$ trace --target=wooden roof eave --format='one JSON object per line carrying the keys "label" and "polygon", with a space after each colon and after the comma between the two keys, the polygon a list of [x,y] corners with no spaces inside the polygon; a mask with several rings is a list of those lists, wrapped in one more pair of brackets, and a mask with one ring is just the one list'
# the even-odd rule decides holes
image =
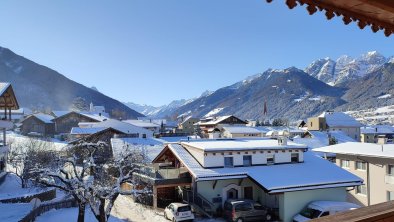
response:
{"label": "wooden roof eave", "polygon": [[0,109],[9,108],[10,108],[13,110],[17,110],[19,109],[19,105],[12,87],[12,85],[9,85],[7,89],[0,95]]}
{"label": "wooden roof eave", "polygon": [[[336,16],[338,17],[342,16],[342,20],[346,26],[352,22],[357,22],[357,24],[360,29],[364,29],[366,26],[370,26],[373,32],[376,32],[380,30],[384,30],[384,33],[387,37],[394,33],[394,3],[388,0],[376,0],[372,1],[360,0],[335,1],[335,0],[318,1],[314,0],[286,0],[287,6],[291,9],[299,5],[307,5],[306,8],[310,15],[314,14],[318,11],[325,11],[326,18],[329,20]],[[347,7],[350,3],[354,7]],[[273,0],[265,0],[269,3]]]}

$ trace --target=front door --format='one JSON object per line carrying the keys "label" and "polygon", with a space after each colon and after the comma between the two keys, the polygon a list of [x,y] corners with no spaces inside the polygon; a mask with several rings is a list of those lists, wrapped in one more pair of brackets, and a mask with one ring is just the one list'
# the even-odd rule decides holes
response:
{"label": "front door", "polygon": [[237,199],[238,197],[238,191],[236,189],[232,188],[231,189],[227,191],[227,199]]}
{"label": "front door", "polygon": [[247,199],[253,200],[253,189],[250,185],[250,187],[244,187],[244,198]]}

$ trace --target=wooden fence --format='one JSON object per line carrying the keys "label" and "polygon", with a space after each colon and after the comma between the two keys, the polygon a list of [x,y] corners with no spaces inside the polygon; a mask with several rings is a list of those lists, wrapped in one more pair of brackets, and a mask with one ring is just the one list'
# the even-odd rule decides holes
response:
{"label": "wooden fence", "polygon": [[42,214],[50,210],[54,209],[69,208],[73,207],[77,207],[77,204],[75,200],[73,199],[67,199],[69,200],[64,200],[56,202],[49,203],[43,204],[35,209],[34,209],[22,219],[18,222],[34,222],[36,218],[37,217]]}
{"label": "wooden fence", "polygon": [[0,203],[27,203],[31,201],[32,199],[37,198],[41,200],[42,201],[48,201],[53,199],[56,198],[56,189],[52,189],[44,192],[31,195],[27,196],[22,196],[14,198],[0,200]]}

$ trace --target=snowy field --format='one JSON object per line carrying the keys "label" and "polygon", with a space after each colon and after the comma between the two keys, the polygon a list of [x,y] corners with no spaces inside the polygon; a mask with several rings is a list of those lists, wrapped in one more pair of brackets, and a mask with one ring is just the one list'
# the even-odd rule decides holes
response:
{"label": "snowy field", "polygon": [[[78,208],[64,208],[66,209],[52,210],[47,212],[36,218],[36,222],[68,222],[77,221],[78,212]],[[98,222],[89,208],[86,208],[85,217],[85,222]],[[111,216],[108,221],[111,222],[123,222],[126,220],[122,220],[115,217]]]}
{"label": "snowy field", "polygon": [[19,203],[17,204],[0,204],[0,221],[3,222],[17,222],[30,212],[32,208],[32,205],[28,203]]}

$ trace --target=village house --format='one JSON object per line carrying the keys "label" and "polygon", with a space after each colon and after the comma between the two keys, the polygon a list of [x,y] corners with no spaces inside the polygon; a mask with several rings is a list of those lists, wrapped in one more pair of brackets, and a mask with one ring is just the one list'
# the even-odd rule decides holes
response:
{"label": "village house", "polygon": [[74,127],[78,127],[78,124],[82,122],[100,122],[105,120],[109,118],[107,117],[94,114],[82,112],[68,111],[54,111],[52,112],[56,118],[52,119],[55,124],[55,130],[56,134],[69,134],[72,128]]}
{"label": "village house", "polygon": [[341,131],[350,137],[356,140],[356,141],[360,141],[360,128],[363,125],[357,121],[352,117],[344,113],[340,112],[327,111],[316,117],[308,118],[307,125],[309,131]]}
{"label": "village house", "polygon": [[150,130],[130,124],[126,122],[121,121],[112,119],[108,119],[101,122],[83,122],[79,124],[79,127],[72,127],[70,134],[78,139],[87,135],[91,135],[101,131],[105,129],[111,128],[119,132],[114,134],[115,137],[119,137],[142,138],[148,138],[153,137],[153,132]]}
{"label": "village house", "polygon": [[160,133],[160,127],[162,127],[158,124],[154,123],[150,121],[136,120],[126,120],[122,121],[127,123],[135,126],[144,128],[153,132],[156,134]]}
{"label": "village house", "polygon": [[375,126],[369,126],[361,127],[361,142],[366,143],[377,143],[379,137],[382,138],[386,138],[389,143],[393,143],[394,135],[394,128],[393,126],[381,125],[377,125]]}
{"label": "village house", "polygon": [[184,200],[209,215],[220,214],[223,204],[227,199],[240,198],[252,199],[259,202],[263,205],[276,209],[281,221],[292,221],[292,217],[298,213],[310,202],[316,200],[325,200],[342,201],[346,200],[347,187],[354,187],[362,184],[362,180],[354,175],[307,151],[306,146],[288,142],[286,138],[279,138],[278,140],[264,139],[232,139],[198,140],[167,144],[152,162],[155,171],[150,174],[139,173],[135,174],[153,185],[154,200],[152,205],[162,207],[169,201],[177,201]]}
{"label": "village house", "polygon": [[360,205],[367,206],[384,202],[394,200],[394,144],[387,144],[381,145],[369,143],[350,142],[314,149],[314,151],[324,153],[324,155],[331,154],[336,154],[336,165],[363,179],[365,184],[356,187],[356,188],[348,193],[348,201],[350,201]]}
{"label": "village house", "polygon": [[100,116],[104,116],[109,118],[109,114],[106,112],[105,111],[105,107],[103,106],[94,106],[93,102],[91,102],[89,106],[89,113],[92,114],[98,115]]}
{"label": "village house", "polygon": [[200,127],[201,132],[206,135],[209,135],[210,138],[216,138],[220,137],[220,130],[221,132],[223,126],[246,126],[247,122],[240,119],[234,116],[230,115],[227,116],[213,117],[202,119],[198,122],[194,124],[199,127]]}
{"label": "village house", "polygon": [[199,119],[191,116],[187,116],[189,117],[184,118],[178,125],[176,132],[185,133],[185,134],[192,135],[196,133],[196,128],[195,124],[201,120]]}
{"label": "village house", "polygon": [[52,137],[55,133],[55,125],[53,121],[54,117],[50,115],[42,113],[36,113],[26,117],[26,118],[21,121],[20,131],[23,135],[39,137]]}
{"label": "village house", "polygon": [[242,126],[224,126],[221,131],[221,137],[224,138],[258,138],[262,137],[262,132],[256,129],[257,128]]}
{"label": "village house", "polygon": [[0,120],[0,128],[1,132],[0,141],[0,182],[4,178],[6,174],[4,173],[6,165],[7,159],[8,147],[6,135],[6,131],[13,128],[12,117],[11,119],[12,110],[16,110],[19,109],[19,105],[11,84],[9,83],[0,82],[0,110],[3,114],[3,116]]}

